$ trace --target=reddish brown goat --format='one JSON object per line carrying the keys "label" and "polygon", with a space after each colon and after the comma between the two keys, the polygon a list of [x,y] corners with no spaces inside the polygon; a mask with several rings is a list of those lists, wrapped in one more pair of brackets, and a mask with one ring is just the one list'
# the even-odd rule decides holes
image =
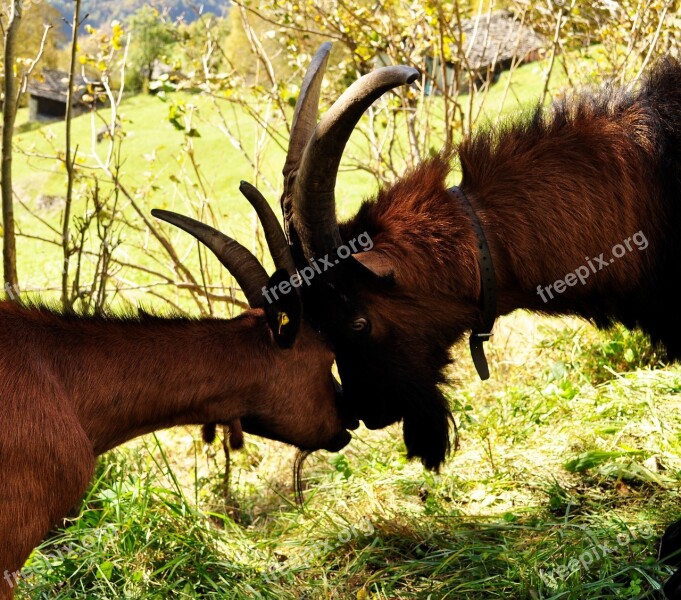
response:
{"label": "reddish brown goat", "polygon": [[[311,450],[323,448],[336,452],[351,440],[337,407],[338,396],[331,372],[334,356],[319,334],[300,321],[299,299],[293,295],[284,300],[288,305],[274,303],[248,311],[232,320],[138,317],[133,318],[81,317],[59,314],[46,308],[0,302],[0,600],[11,600],[21,567],[32,550],[78,501],[92,477],[96,456],[136,436],[177,425],[242,422],[245,430]],[[268,279],[261,265],[233,240],[190,220],[162,211],[155,214],[202,237],[237,278],[252,305],[261,305],[260,287],[278,282],[278,276]]]}

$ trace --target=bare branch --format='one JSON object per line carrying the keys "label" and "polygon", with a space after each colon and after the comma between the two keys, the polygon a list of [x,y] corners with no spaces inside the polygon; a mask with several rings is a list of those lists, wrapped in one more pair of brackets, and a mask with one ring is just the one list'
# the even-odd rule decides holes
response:
{"label": "bare branch", "polygon": [[74,85],[78,39],[78,31],[80,24],[80,18],[81,0],[75,0],[74,14],[72,26],[72,31],[69,74],[66,104],[66,124],[65,155],[64,162],[67,174],[67,183],[66,198],[63,216],[63,228],[62,232],[63,254],[62,283],[62,302],[64,309],[71,309],[72,305],[69,300],[68,287],[69,266],[71,251],[69,232],[70,228],[71,208],[73,192],[73,185],[75,176],[74,169],[77,153],[77,147],[72,158],[71,151],[72,140],[71,135],[71,125],[73,113],[74,91]]}

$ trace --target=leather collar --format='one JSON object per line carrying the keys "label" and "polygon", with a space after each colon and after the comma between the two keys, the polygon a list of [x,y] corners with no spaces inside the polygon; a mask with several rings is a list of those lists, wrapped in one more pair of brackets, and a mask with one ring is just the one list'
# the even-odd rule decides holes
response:
{"label": "leather collar", "polygon": [[472,359],[481,380],[489,379],[489,369],[483,345],[491,336],[496,317],[497,296],[496,291],[496,277],[492,257],[485,234],[477,215],[470,201],[464,191],[457,185],[447,191],[459,201],[470,219],[477,238],[477,257],[481,281],[481,289],[480,306],[482,319],[480,327],[472,329],[469,341],[470,350]]}

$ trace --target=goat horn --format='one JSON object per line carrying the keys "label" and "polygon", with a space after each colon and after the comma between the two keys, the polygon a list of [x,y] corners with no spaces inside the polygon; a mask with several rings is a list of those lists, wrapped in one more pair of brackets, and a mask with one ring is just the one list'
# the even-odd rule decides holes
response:
{"label": "goat horn", "polygon": [[303,252],[308,259],[332,251],[342,243],[336,218],[334,190],[338,171],[343,152],[351,133],[363,114],[373,102],[389,90],[401,85],[413,83],[420,75],[418,70],[407,66],[392,66],[380,68],[362,77],[351,85],[333,105],[318,124],[307,143],[294,179],[291,197],[292,209],[290,219],[301,243]]}
{"label": "goat horn", "polygon": [[254,186],[242,180],[239,189],[255,210],[262,225],[270,253],[273,259],[276,269],[284,269],[292,276],[296,271],[296,269],[291,251],[282,228],[274,212],[261,192]]}
{"label": "goat horn", "polygon": [[306,72],[296,104],[293,117],[288,150],[283,172],[284,178],[284,193],[282,197],[282,208],[284,212],[285,221],[288,222],[286,211],[290,209],[290,205],[285,203],[285,199],[289,197],[289,190],[296,170],[301,161],[304,150],[316,127],[321,86],[326,68],[332,44],[328,42],[321,45],[315,54]]}
{"label": "goat horn", "polygon": [[260,308],[264,306],[265,299],[262,293],[262,288],[267,285],[269,279],[266,271],[257,259],[250,251],[230,237],[207,225],[191,218],[170,211],[154,209],[150,213],[155,217],[174,225],[190,234],[210,249],[233,276],[243,291],[250,306],[254,308]]}

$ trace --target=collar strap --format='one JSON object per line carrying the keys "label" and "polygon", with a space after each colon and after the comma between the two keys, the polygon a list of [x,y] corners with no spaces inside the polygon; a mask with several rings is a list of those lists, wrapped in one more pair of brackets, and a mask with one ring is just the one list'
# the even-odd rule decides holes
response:
{"label": "collar strap", "polygon": [[484,351],[483,342],[488,341],[491,336],[496,316],[496,307],[497,301],[495,272],[489,246],[483,229],[475,211],[464,191],[460,187],[456,186],[447,191],[453,196],[461,200],[460,204],[464,209],[471,222],[478,241],[477,246],[478,250],[477,255],[481,281],[481,300],[480,298],[482,321],[481,326],[472,330],[469,341],[470,350],[472,359],[481,380],[489,379],[489,369]]}

